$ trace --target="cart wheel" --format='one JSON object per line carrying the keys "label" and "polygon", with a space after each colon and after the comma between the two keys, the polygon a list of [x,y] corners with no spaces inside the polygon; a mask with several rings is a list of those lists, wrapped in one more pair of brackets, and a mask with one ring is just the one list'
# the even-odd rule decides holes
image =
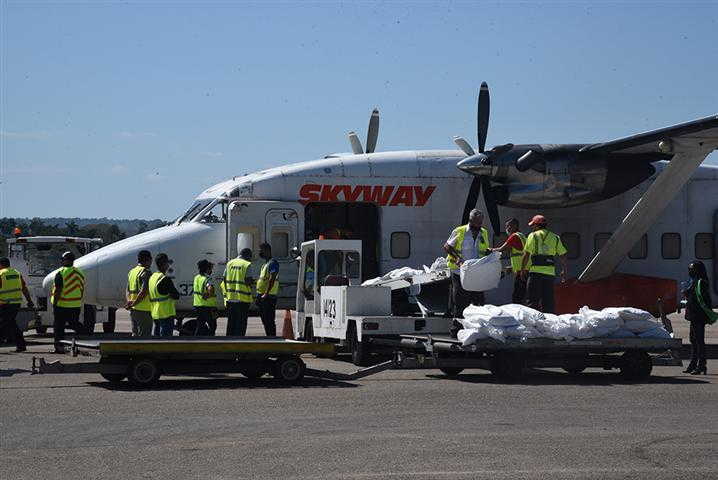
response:
{"label": "cart wheel", "polygon": [[[103,378],[111,383],[115,384],[119,383],[127,376],[126,373],[99,373]],[[117,366],[118,362],[113,362],[106,358],[101,358],[99,364],[113,364]],[[124,364],[119,363],[122,365]]]}
{"label": "cart wheel", "polygon": [[39,326],[38,325],[35,329],[37,334],[41,334],[42,335],[47,333],[47,326],[43,325]]}
{"label": "cart wheel", "polygon": [[297,383],[303,378],[306,366],[304,362],[299,357],[282,357],[277,360],[272,373],[274,378],[291,383]]}
{"label": "cart wheel", "polygon": [[457,376],[459,373],[463,371],[463,368],[453,367],[444,367],[438,369],[446,375],[446,376],[453,377]]}
{"label": "cart wheel", "polygon": [[364,342],[358,341],[357,336],[355,323],[352,323],[348,331],[348,339],[349,347],[352,358],[352,363],[357,366],[366,367],[371,365],[369,353]]}
{"label": "cart wheel", "polygon": [[128,371],[128,379],[134,386],[146,387],[154,385],[158,380],[160,376],[160,371],[157,365],[153,360],[147,359],[136,359],[130,365]]}
{"label": "cart wheel", "polygon": [[577,375],[581,373],[585,370],[585,367],[563,367],[563,370],[572,375]]}
{"label": "cart wheel", "polygon": [[621,358],[620,372],[624,379],[629,380],[642,380],[650,377],[652,369],[652,359],[646,352],[633,350],[624,353]]}
{"label": "cart wheel", "polygon": [[500,352],[493,356],[491,370],[494,375],[501,379],[512,381],[515,380],[519,380],[522,376],[525,363],[523,356],[517,353],[509,352]]}

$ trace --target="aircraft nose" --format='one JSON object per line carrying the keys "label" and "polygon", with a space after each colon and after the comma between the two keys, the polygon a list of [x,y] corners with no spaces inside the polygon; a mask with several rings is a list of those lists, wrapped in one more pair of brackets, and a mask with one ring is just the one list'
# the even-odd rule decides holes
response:
{"label": "aircraft nose", "polygon": [[458,162],[457,167],[462,171],[476,175],[481,175],[490,176],[492,172],[492,167],[489,163],[488,158],[485,154],[479,153],[468,157]]}

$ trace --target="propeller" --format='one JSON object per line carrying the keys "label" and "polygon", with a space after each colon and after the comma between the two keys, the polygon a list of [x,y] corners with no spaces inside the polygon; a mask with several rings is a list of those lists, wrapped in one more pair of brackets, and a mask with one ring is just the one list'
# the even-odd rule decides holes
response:
{"label": "propeller", "polygon": [[470,172],[474,175],[466,201],[462,217],[462,224],[468,223],[470,213],[477,203],[479,195],[483,189],[483,196],[490,222],[496,235],[501,233],[498,207],[492,192],[490,176],[491,168],[491,157],[509,150],[513,145],[509,144],[495,148],[485,154],[485,147],[487,136],[490,111],[490,98],[488,84],[482,81],[477,104],[477,123],[478,153],[476,153],[467,141],[460,137],[455,137],[454,142],[469,156],[458,164],[459,168]]}
{"label": "propeller", "polygon": [[354,131],[348,132],[348,137],[354,154],[372,153],[375,151],[379,132],[379,112],[377,108],[374,108],[371,115],[368,128],[366,143],[366,152],[363,148],[360,140]]}

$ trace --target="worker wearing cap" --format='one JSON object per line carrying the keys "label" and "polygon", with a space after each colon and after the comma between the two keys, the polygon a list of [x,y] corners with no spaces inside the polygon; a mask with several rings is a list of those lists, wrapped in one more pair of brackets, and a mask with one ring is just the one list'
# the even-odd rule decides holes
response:
{"label": "worker wearing cap", "polygon": [[21,352],[26,350],[26,345],[23,333],[17,325],[16,321],[16,317],[22,302],[22,295],[26,299],[28,307],[32,309],[34,305],[25,282],[21,274],[16,270],[12,268],[9,259],[3,256],[0,260],[0,334],[16,345],[15,352]]}
{"label": "worker wearing cap", "polygon": [[62,266],[55,275],[51,298],[54,318],[53,327],[55,353],[64,353],[64,348],[61,342],[67,325],[79,335],[91,333],[79,321],[83,301],[85,285],[85,274],[78,268],[74,267],[75,255],[68,250],[61,257]]}
{"label": "worker wearing cap", "polygon": [[181,298],[171,279],[167,274],[170,268],[170,260],[166,254],[160,252],[155,259],[155,262],[158,272],[152,273],[149,280],[148,290],[151,306],[151,311],[154,327],[153,336],[171,337],[173,333],[173,327],[176,316],[175,302]]}
{"label": "worker wearing cap", "polygon": [[212,281],[211,276],[213,268],[213,264],[204,258],[197,263],[198,269],[198,274],[194,277],[193,286],[193,304],[197,316],[194,334],[196,337],[203,331],[208,331],[209,336],[214,336],[216,331],[216,311],[217,301],[214,287]]}
{"label": "worker wearing cap", "polygon": [[455,228],[443,247],[447,255],[447,264],[451,272],[451,288],[449,308],[454,317],[463,318],[463,311],[469,304],[484,305],[484,293],[467,291],[463,289],[460,279],[460,267],[463,262],[470,259],[481,258],[489,253],[488,230],[482,226],[483,220],[483,213],[477,209],[473,209],[469,215],[469,223]]}
{"label": "worker wearing cap", "polygon": [[508,271],[512,272],[514,276],[514,280],[512,296],[512,303],[517,304],[524,304],[526,301],[526,285],[527,281],[520,274],[522,260],[524,253],[524,245],[526,241],[526,237],[523,233],[519,231],[519,222],[517,218],[512,218],[505,223],[506,233],[508,236],[505,242],[499,247],[490,249],[491,251],[495,251],[503,253],[509,252],[510,258],[510,267],[508,267]]}
{"label": "worker wearing cap", "polygon": [[266,336],[276,336],[276,326],[275,313],[278,293],[280,285],[278,280],[279,264],[272,256],[271,245],[263,242],[260,246],[260,258],[264,259],[265,263],[261,268],[259,277],[256,286],[256,303],[259,308],[260,316],[265,332]]}
{"label": "worker wearing cap", "polygon": [[535,215],[529,223],[533,230],[526,239],[521,267],[521,278],[527,278],[528,306],[546,313],[554,313],[555,308],[554,293],[554,283],[556,274],[555,267],[555,258],[559,257],[562,265],[561,276],[561,281],[565,283],[566,267],[566,255],[567,251],[559,236],[547,229],[547,221],[543,215]]}
{"label": "worker wearing cap", "polygon": [[149,296],[149,279],[152,273],[150,268],[152,261],[152,257],[150,252],[146,250],[142,250],[138,254],[137,258],[138,264],[128,272],[128,282],[126,292],[126,309],[130,310],[130,314],[132,325],[132,331],[134,336],[145,337],[151,336],[153,323],[151,312],[151,304]]}
{"label": "worker wearing cap", "polygon": [[249,310],[252,300],[252,293],[251,291],[252,279],[246,275],[251,264],[252,252],[250,248],[245,248],[240,251],[239,256],[229,261],[226,266],[221,286],[224,296],[228,314],[226,336],[245,336],[246,334]]}

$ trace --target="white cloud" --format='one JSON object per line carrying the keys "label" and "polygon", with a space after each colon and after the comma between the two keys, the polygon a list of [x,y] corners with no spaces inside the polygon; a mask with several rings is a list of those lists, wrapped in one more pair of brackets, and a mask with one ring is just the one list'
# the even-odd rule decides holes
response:
{"label": "white cloud", "polygon": [[126,131],[116,132],[116,136],[127,139],[134,139],[143,138],[156,137],[159,135],[153,132],[138,132]]}
{"label": "white cloud", "polygon": [[22,140],[38,140],[45,139],[51,135],[47,132],[42,131],[34,132],[12,132],[2,130],[4,131],[0,131],[0,137],[4,138]]}

